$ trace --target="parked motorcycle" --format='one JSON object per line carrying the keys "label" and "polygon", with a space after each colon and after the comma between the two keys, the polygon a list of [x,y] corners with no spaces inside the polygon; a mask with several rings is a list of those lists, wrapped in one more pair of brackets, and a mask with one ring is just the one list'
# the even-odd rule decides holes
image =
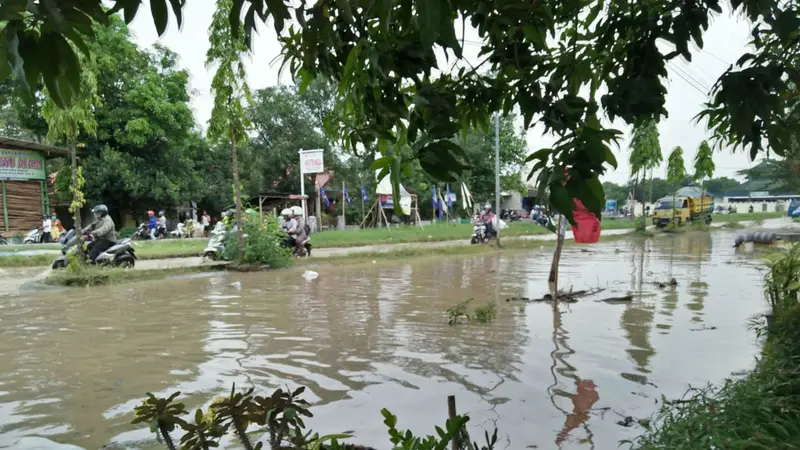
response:
{"label": "parked motorcycle", "polygon": [[34,228],[26,234],[23,240],[23,244],[38,244],[43,242],[43,234],[40,228]]}
{"label": "parked motorcycle", "polygon": [[8,242],[4,235],[1,232],[0,234],[0,245],[8,245]]}
{"label": "parked motorcycle", "polygon": [[[131,239],[123,239],[117,241],[110,248],[98,255],[96,259],[88,262],[98,265],[131,268],[135,266],[136,255],[131,243]],[[52,265],[53,270],[63,269],[67,266],[69,257],[77,252],[77,240],[74,228],[63,235],[62,246],[62,255],[55,260]],[[88,251],[92,244],[90,235],[86,235],[84,251]]]}
{"label": "parked motorcycle", "polygon": [[176,238],[180,239],[185,237],[186,236],[185,229],[185,225],[182,223],[178,223],[176,229],[169,232],[169,236],[172,238]]}
{"label": "parked motorcycle", "polygon": [[219,259],[223,253],[225,248],[224,243],[226,237],[228,233],[225,224],[221,221],[219,221],[212,230],[210,239],[206,247],[203,251],[203,258],[212,260],[213,261]]}
{"label": "parked motorcycle", "polygon": [[149,227],[146,223],[141,223],[136,230],[132,236],[132,239],[137,240],[150,240],[150,232]]}

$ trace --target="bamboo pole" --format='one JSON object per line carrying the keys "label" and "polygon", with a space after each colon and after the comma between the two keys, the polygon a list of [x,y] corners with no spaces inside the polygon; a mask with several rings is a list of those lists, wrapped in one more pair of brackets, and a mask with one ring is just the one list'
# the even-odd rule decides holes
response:
{"label": "bamboo pole", "polygon": [[[457,414],[456,409],[456,401],[454,395],[447,396],[448,410],[448,415],[450,420],[454,420]],[[459,450],[460,446],[459,438],[460,432],[455,435],[451,441],[451,450]]]}
{"label": "bamboo pole", "polygon": [[564,222],[563,224],[564,216],[559,214],[559,219],[557,225],[557,242],[552,261],[548,282],[549,288],[554,301],[555,303],[557,301],[558,293],[558,275],[560,258],[563,246],[564,238],[564,234],[562,231],[562,227],[566,228]]}

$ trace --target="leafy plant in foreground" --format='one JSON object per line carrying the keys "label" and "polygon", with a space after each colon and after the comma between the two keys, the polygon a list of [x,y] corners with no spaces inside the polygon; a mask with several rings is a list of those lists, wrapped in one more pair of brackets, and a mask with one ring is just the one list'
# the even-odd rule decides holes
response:
{"label": "leafy plant in foreground", "polygon": [[[253,396],[253,388],[237,393],[234,385],[229,396],[215,399],[206,413],[201,409],[196,410],[193,424],[180,418],[187,413],[183,404],[172,402],[179,396],[178,391],[167,398],[160,398],[148,393],[148,398],[135,408],[136,417],[132,423],[149,423],[151,431],[156,432],[160,442],[164,442],[169,450],[176,450],[170,434],[176,427],[185,431],[180,440],[181,450],[206,450],[218,447],[220,440],[231,428],[245,450],[259,450],[264,448],[264,442],[253,442],[247,432],[248,426],[254,424],[265,427],[269,438],[269,448],[276,450],[375,450],[353,444],[339,443],[339,440],[351,438],[349,434],[331,434],[322,436],[307,429],[303,417],[312,418],[308,402],[300,397],[306,389],[301,387],[293,391],[277,389],[269,397]],[[480,446],[476,443],[471,443],[465,425],[470,418],[466,416],[457,416],[447,421],[444,429],[436,427],[437,436],[417,437],[409,430],[401,431],[396,428],[397,418],[384,408],[381,412],[388,428],[390,439],[395,449],[412,450],[444,450],[454,438],[461,450],[493,450],[497,440],[497,428],[491,436],[486,432],[486,445]]]}
{"label": "leafy plant in foreground", "polygon": [[156,433],[160,437],[170,450],[176,449],[169,432],[173,432],[176,426],[182,426],[185,422],[179,416],[186,414],[185,406],[181,403],[173,403],[173,401],[181,392],[176,392],[166,398],[155,397],[152,393],[147,393],[147,399],[143,401],[140,406],[135,407],[135,411],[136,417],[132,423],[148,423],[151,431]]}

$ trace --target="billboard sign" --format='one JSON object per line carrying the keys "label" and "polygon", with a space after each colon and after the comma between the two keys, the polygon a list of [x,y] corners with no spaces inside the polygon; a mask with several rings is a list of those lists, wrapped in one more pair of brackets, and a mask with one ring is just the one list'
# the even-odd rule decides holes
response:
{"label": "billboard sign", "polygon": [[301,170],[304,174],[319,173],[324,171],[323,149],[315,149],[313,150],[300,150]]}
{"label": "billboard sign", "polygon": [[0,148],[0,179],[11,180],[46,180],[44,156],[40,153],[31,151],[6,149]]}

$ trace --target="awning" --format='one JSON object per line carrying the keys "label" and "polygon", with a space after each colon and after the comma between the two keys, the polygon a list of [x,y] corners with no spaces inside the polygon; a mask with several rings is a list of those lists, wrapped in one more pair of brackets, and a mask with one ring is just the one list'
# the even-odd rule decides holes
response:
{"label": "awning", "polygon": [[14,150],[24,150],[42,152],[49,156],[70,156],[70,150],[50,145],[28,141],[4,137],[0,136],[0,148],[4,148]]}

